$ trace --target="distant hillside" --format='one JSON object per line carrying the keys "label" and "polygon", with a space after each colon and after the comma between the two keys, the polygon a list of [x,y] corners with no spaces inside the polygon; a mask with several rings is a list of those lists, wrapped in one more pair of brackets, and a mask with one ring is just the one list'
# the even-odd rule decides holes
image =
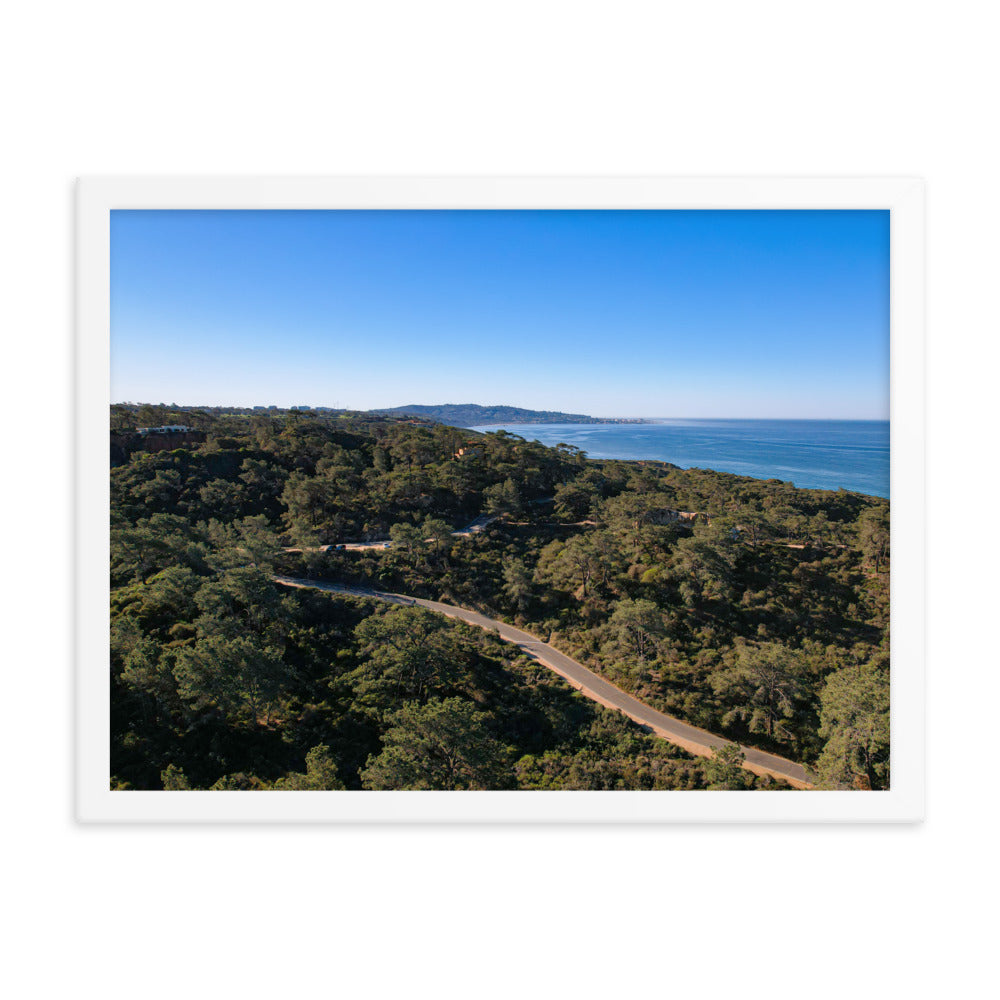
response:
{"label": "distant hillside", "polygon": [[493,424],[538,423],[565,423],[588,424],[621,423],[640,423],[644,421],[621,418],[598,418],[581,414],[573,414],[557,411],[541,411],[501,405],[485,406],[470,404],[414,405],[410,405],[369,412],[384,414],[417,416],[457,427],[470,427]]}

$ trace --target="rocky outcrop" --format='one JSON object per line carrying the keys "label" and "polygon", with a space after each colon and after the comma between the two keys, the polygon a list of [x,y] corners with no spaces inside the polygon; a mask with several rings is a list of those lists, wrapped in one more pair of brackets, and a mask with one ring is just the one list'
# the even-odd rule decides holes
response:
{"label": "rocky outcrop", "polygon": [[188,430],[183,432],[157,433],[140,434],[136,432],[110,432],[110,466],[115,467],[126,463],[133,452],[142,451],[150,453],[187,447],[203,443],[207,439],[204,431]]}

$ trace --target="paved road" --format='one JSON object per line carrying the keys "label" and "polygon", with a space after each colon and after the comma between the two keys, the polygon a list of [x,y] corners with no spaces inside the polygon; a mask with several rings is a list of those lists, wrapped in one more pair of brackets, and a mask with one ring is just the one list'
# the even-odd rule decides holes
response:
{"label": "paved road", "polygon": [[[318,547],[319,551],[341,550],[350,551],[383,550],[388,549],[392,543],[388,540],[377,540],[368,542],[351,542],[325,545]],[[467,537],[481,532],[491,523],[497,519],[497,515],[481,515],[463,529],[452,532],[453,537]],[[298,553],[304,551],[317,551],[317,549],[304,550],[298,547],[284,549],[283,551],[289,553]]]}
{"label": "paved road", "polygon": [[[594,672],[530,633],[472,611],[440,602],[362,588],[289,577],[274,577],[279,584],[372,598],[407,606],[416,605],[497,633],[504,639],[516,645],[528,656],[557,673],[587,697],[624,714],[656,734],[694,754],[706,756],[729,741],[653,709],[615,686]],[[743,745],[746,768],[754,773],[782,778],[797,788],[813,788],[804,766],[787,759]]]}
{"label": "paved road", "polygon": [[492,515],[484,514],[477,518],[465,528],[451,533],[456,537],[467,537],[473,534],[480,533],[491,523],[497,519],[497,515]]}
{"label": "paved road", "polygon": [[[390,548],[392,542],[384,539],[366,542],[350,542],[335,544],[329,544],[318,547],[318,551],[344,550],[349,551],[384,550]],[[482,532],[492,523],[498,519],[499,515],[493,514],[482,514],[464,528],[451,532],[452,536],[458,538],[465,538]],[[317,549],[304,549],[296,547],[282,550],[289,553],[298,553],[304,551],[317,551]],[[537,505],[551,502],[555,498],[547,497],[530,502]]]}

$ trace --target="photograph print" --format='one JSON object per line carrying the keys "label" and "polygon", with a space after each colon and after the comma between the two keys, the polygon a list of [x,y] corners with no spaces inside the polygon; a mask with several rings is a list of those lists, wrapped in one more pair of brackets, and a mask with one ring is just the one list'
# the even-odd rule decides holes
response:
{"label": "photograph print", "polygon": [[280,803],[266,792],[400,792],[753,792],[878,794],[890,790],[890,212],[884,209],[428,208],[243,209],[129,208],[109,211],[110,475],[109,790],[124,798],[139,792],[236,792]]}

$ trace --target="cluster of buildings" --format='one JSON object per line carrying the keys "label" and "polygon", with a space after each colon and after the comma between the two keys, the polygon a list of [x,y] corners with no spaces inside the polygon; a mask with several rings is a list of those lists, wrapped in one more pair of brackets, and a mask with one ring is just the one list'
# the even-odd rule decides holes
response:
{"label": "cluster of buildings", "polygon": [[161,434],[186,433],[192,430],[191,427],[183,425],[165,425],[157,427],[141,427],[137,428],[137,432],[143,436],[151,434]]}

